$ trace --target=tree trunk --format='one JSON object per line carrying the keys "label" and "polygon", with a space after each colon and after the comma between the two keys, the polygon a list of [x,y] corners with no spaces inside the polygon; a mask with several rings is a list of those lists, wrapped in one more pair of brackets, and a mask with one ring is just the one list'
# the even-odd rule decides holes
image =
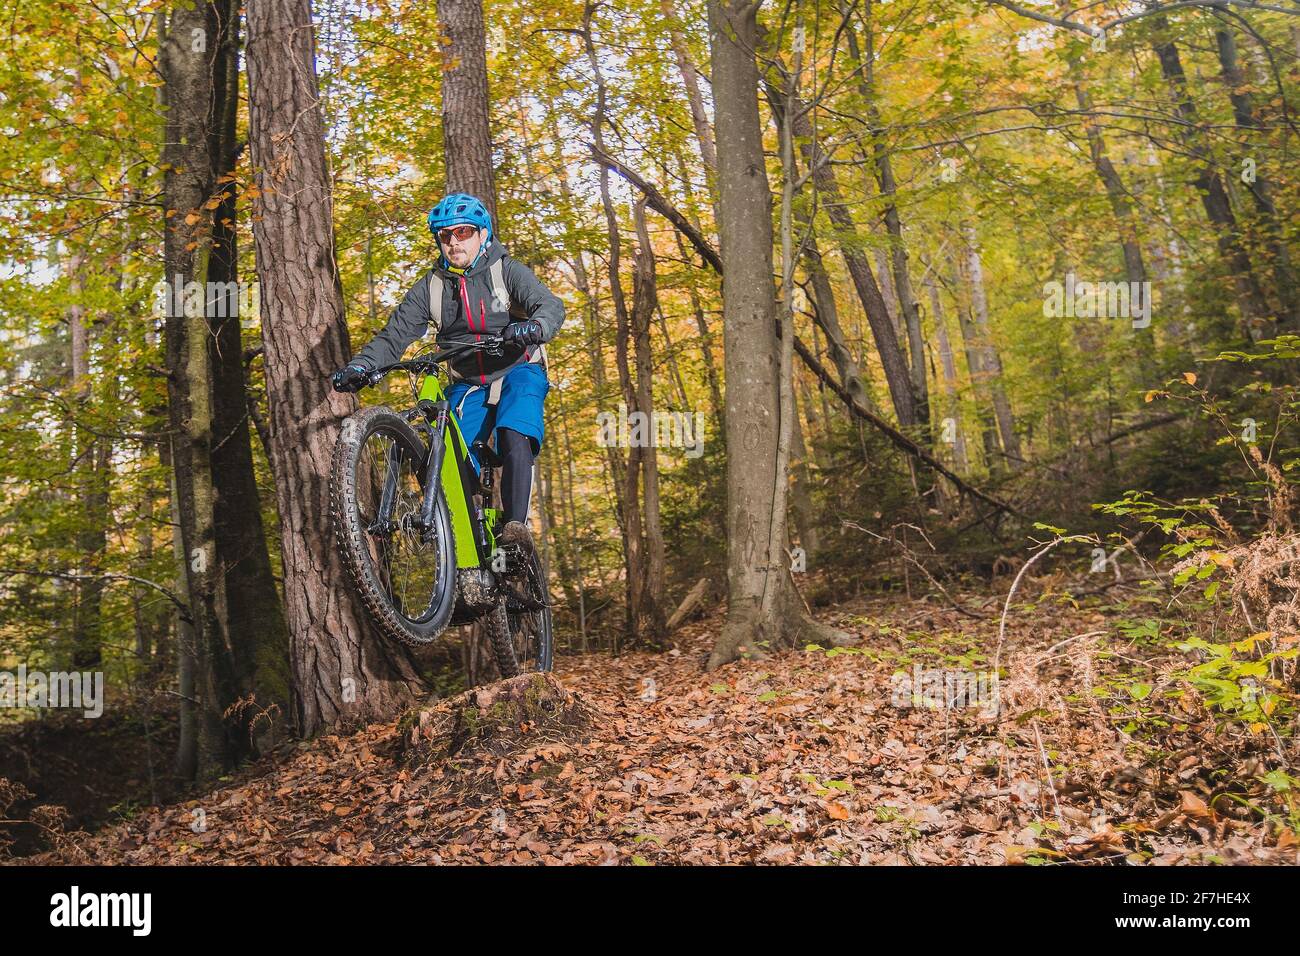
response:
{"label": "tree trunk", "polygon": [[[646,571],[639,486],[644,449],[631,442],[624,469],[621,452],[616,455],[618,469],[613,476],[615,484],[622,486],[623,520],[622,534],[626,576],[625,635],[629,641],[636,641],[640,633],[642,588]],[[628,416],[638,411],[635,390],[630,376],[628,345],[630,333],[630,322],[620,274],[621,256],[621,238],[610,192],[608,167],[601,165],[599,186],[609,248],[608,275],[615,316],[616,363],[624,402]],[[598,149],[605,153],[603,130],[606,119],[606,84],[595,46],[593,31],[593,20],[596,4],[589,1],[584,8],[583,35],[589,63],[596,81],[596,97],[590,125],[594,142]]]}
{"label": "tree trunk", "polygon": [[198,731],[196,772],[206,777],[236,761],[241,737],[222,715],[235,697],[223,582],[217,557],[214,524],[212,376],[207,347],[208,272],[212,221],[206,205],[213,193],[211,150],[218,136],[214,121],[214,64],[217,56],[216,11],[211,2],[173,8],[160,58],[166,105],[166,137],[164,149],[164,245],[166,281],[173,291],[193,281],[202,292],[198,300],[168,295],[164,326],[168,374],[169,418],[182,551],[178,557],[185,572],[193,638],[192,655],[180,659],[192,669]]}
{"label": "tree trunk", "polygon": [[[1269,307],[1254,271],[1250,257],[1242,243],[1238,227],[1225,186],[1201,137],[1198,113],[1191,97],[1177,46],[1173,40],[1157,39],[1153,46],[1164,76],[1171,90],[1179,116],[1186,126],[1180,128],[1180,137],[1193,159],[1196,170],[1195,184],[1208,218],[1217,233],[1220,255],[1231,272],[1239,308],[1242,315],[1243,332],[1252,339],[1268,336],[1272,330]],[[1152,18],[1159,36],[1168,36],[1168,20],[1162,15]]]}
{"label": "tree trunk", "polygon": [[645,531],[645,576],[640,607],[648,620],[647,638],[658,646],[666,634],[664,541],[660,520],[659,470],[656,444],[657,434],[653,416],[653,360],[650,335],[652,318],[658,309],[655,262],[645,215],[645,198],[642,194],[634,205],[634,214],[638,245],[634,258],[633,287],[633,304],[630,316],[637,372],[636,406],[645,416],[647,427],[654,435],[642,450],[641,462],[644,481]]}
{"label": "tree trunk", "polygon": [[992,402],[1003,451],[1012,470],[1018,469],[1023,463],[1019,440],[1015,430],[1014,419],[1004,383],[1002,362],[989,328],[988,307],[977,235],[973,226],[967,223],[963,230],[966,247],[967,274],[971,292],[971,313],[976,339],[976,347],[981,356],[980,364]]}
{"label": "tree trunk", "polygon": [[[584,337],[588,347],[595,404],[598,413],[608,405],[607,390],[603,353],[604,331],[600,316],[598,296],[593,288],[583,252],[578,249],[571,263],[576,287],[585,304],[584,317]],[[624,465],[621,449],[615,443],[604,446],[607,469],[614,486],[613,504],[615,521],[621,532],[626,533],[626,507],[622,477]],[[562,194],[568,204],[575,199],[563,156],[559,155],[555,164]],[[550,131],[554,143],[562,142],[558,127],[552,114]]]}
{"label": "tree trunk", "polygon": [[[846,241],[841,244],[841,252],[865,312],[886,378],[896,415],[901,426],[908,428],[920,424],[911,384],[910,373],[889,312],[866,257],[860,249]],[[834,171],[813,132],[805,104],[796,98],[791,108],[794,115],[793,132],[805,162],[813,171],[813,181],[834,228],[845,240],[856,235],[857,229],[849,212],[849,205],[842,197]],[[769,81],[766,85],[769,102],[780,124],[780,112],[785,109],[780,87]]]}
{"label": "tree trunk", "polygon": [[801,546],[810,560],[820,549],[821,545],[811,493],[811,478],[808,453],[796,400],[792,423],[792,440],[793,444],[791,498],[792,511]]}
{"label": "tree trunk", "polygon": [[578,594],[578,607],[580,638],[580,649],[584,654],[588,649],[588,641],[585,578],[582,561],[582,548],[578,533],[578,526],[573,492],[574,478],[573,465],[574,457],[570,441],[567,423],[569,419],[565,415],[561,420],[561,429],[564,442],[565,476],[562,480],[564,491],[564,505],[567,509],[567,529],[574,559],[573,563]]}
{"label": "tree trunk", "polygon": [[214,525],[219,574],[223,576],[235,693],[252,704],[238,710],[236,739],[240,752],[262,752],[286,732],[290,710],[289,637],[272,573],[252,455],[248,387],[243,356],[237,288],[236,195],[233,173],[239,149],[236,139],[236,116],[238,104],[238,6],[235,0],[216,0],[218,41],[216,62],[215,115],[220,119],[216,146],[212,151],[212,180],[221,200],[213,212],[213,244],[208,273],[216,295],[209,308],[207,341],[212,378]]}
{"label": "tree trunk", "polygon": [[[855,29],[848,23],[845,33],[852,60],[864,66],[859,83],[859,90],[866,104],[866,118],[873,131],[872,149],[877,183],[881,196],[885,198],[883,217],[890,238],[889,261],[899,316],[909,347],[911,381],[915,399],[918,424],[923,426],[923,441],[928,445],[930,438],[929,390],[925,370],[925,344],[918,305],[911,281],[907,249],[903,237],[903,227],[896,200],[897,187],[890,155],[885,146],[875,84],[871,0],[867,0],[862,14],[867,30],[864,47],[859,48]],[[842,16],[848,16],[848,10],[842,7]]]}
{"label": "tree trunk", "polygon": [[757,96],[759,77],[755,59],[757,2],[739,5],[727,0],[708,0],[708,14],[719,167],[718,175],[720,247],[725,270],[723,284],[726,424],[729,452],[727,465],[728,555],[728,618],[707,663],[711,670],[735,659],[811,641],[842,641],[846,636],[807,617],[790,581],[783,536],[775,534],[784,518],[784,507],[774,507],[774,488],[783,488],[787,475],[777,472],[781,423],[773,412],[781,407],[780,361],[771,266],[773,249],[772,199],[765,171]]}
{"label": "tree trunk", "polygon": [[273,462],[279,507],[286,615],[290,633],[295,715],[301,733],[309,735],[334,724],[388,719],[422,690],[411,657],[401,646],[377,639],[347,578],[329,529],[328,474],[342,419],[357,410],[356,398],[332,391],[327,377],[351,355],[333,244],[332,203],[314,58],[309,0],[249,0],[247,52],[252,159],[259,193],[253,219],[256,259],[261,287],[265,374],[270,402]]}
{"label": "tree trunk", "polygon": [[104,585],[98,574],[107,543],[106,524],[108,517],[108,471],[112,450],[108,439],[96,436],[83,419],[93,414],[92,381],[90,375],[91,319],[81,301],[85,256],[78,250],[67,257],[64,268],[69,280],[70,305],[67,311],[70,346],[71,391],[74,403],[72,457],[71,470],[75,478],[78,511],[75,538],[79,573],[87,577],[75,583],[70,662],[73,670],[97,669],[101,662],[101,614]]}
{"label": "tree trunk", "polygon": [[955,470],[964,475],[968,473],[969,468],[964,434],[960,426],[960,401],[958,393],[956,367],[938,289],[931,277],[926,277],[924,281],[931,305],[932,319],[940,354],[946,402],[946,417],[952,421],[951,426],[941,423],[939,433],[941,441],[950,441],[953,447]]}
{"label": "tree trunk", "polygon": [[437,0],[438,21],[446,37],[439,40],[442,51],[442,113],[447,192],[464,192],[476,196],[487,206],[495,226],[499,226],[497,219],[497,201],[492,161],[485,41],[482,0]]}
{"label": "tree trunk", "polygon": [[[192,615],[178,611],[175,615],[176,627],[176,651],[178,707],[178,738],[175,765],[176,775],[183,780],[194,780],[199,774],[199,702],[196,698],[196,684],[195,677],[198,655],[198,638]],[[170,504],[173,546],[178,557],[177,568],[177,591],[188,595],[188,575],[185,559],[175,467],[170,470],[171,478]],[[166,452],[167,462],[172,462],[172,455]]]}
{"label": "tree trunk", "polygon": [[986,467],[991,471],[1002,469],[1005,463],[999,445],[997,424],[989,388],[989,374],[985,367],[985,356],[981,337],[972,319],[970,301],[972,295],[967,262],[951,253],[955,272],[963,282],[965,295],[956,302],[958,323],[980,424],[983,449]]}
{"label": "tree trunk", "polygon": [[[1247,184],[1261,221],[1273,273],[1276,292],[1282,309],[1282,321],[1293,328],[1300,325],[1300,298],[1297,294],[1296,280],[1286,243],[1283,239],[1270,179],[1257,170],[1253,182]],[[1238,64],[1235,34],[1226,27],[1216,31],[1216,44],[1223,82],[1229,93],[1237,126],[1243,132],[1258,131],[1260,125],[1255,115],[1253,101],[1243,73]]]}
{"label": "tree trunk", "polygon": [[710,177],[716,176],[717,157],[714,139],[697,79],[695,65],[691,58],[671,0],[660,0],[660,7],[669,31],[672,49],[685,90],[702,159]]}

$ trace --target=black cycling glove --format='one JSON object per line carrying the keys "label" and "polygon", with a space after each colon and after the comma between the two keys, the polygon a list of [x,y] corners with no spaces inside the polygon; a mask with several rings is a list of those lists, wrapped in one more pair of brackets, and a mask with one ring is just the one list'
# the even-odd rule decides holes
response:
{"label": "black cycling glove", "polygon": [[538,320],[531,319],[509,324],[502,333],[502,341],[507,344],[517,344],[523,347],[535,346],[543,343],[545,338],[544,328]]}
{"label": "black cycling glove", "polygon": [[370,370],[364,366],[357,364],[351,364],[334,372],[331,376],[331,380],[334,390],[340,392],[356,392],[367,385]]}

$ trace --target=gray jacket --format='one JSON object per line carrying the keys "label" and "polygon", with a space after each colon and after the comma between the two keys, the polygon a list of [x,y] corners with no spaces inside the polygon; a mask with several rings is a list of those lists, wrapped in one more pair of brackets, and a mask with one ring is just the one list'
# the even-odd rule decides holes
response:
{"label": "gray jacket", "polygon": [[[498,335],[510,322],[536,318],[541,325],[548,343],[563,323],[565,311],[562,299],[550,292],[527,266],[511,258],[495,238],[477,263],[461,277],[437,264],[408,291],[380,333],[354,355],[352,362],[374,368],[399,362],[409,346],[422,336],[433,336],[438,344],[472,340],[483,333]],[[515,365],[530,362],[546,363],[543,345],[527,349],[508,345],[501,356],[490,356],[480,352],[467,354],[451,363],[451,376],[483,385],[502,377]],[[432,322],[431,302],[440,296],[436,287],[431,300],[430,283],[441,283],[441,315]]]}

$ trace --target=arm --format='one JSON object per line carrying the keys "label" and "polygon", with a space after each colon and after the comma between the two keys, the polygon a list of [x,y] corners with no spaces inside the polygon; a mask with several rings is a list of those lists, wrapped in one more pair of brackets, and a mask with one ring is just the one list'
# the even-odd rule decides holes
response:
{"label": "arm", "polygon": [[563,323],[565,312],[563,301],[546,287],[527,266],[513,259],[508,259],[504,271],[504,279],[512,300],[523,308],[528,318],[538,320],[544,331],[544,342],[551,341]]}
{"label": "arm", "polygon": [[426,332],[430,318],[427,274],[413,285],[393,312],[384,328],[363,348],[356,352],[351,360],[351,364],[363,364],[372,369],[400,361],[407,348]]}

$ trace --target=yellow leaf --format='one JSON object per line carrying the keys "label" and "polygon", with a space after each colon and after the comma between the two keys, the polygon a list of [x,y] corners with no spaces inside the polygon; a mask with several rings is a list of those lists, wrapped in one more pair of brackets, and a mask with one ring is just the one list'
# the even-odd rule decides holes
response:
{"label": "yellow leaf", "polygon": [[198,222],[200,218],[199,214],[196,212],[191,212],[186,216],[184,221],[186,225],[192,225]]}
{"label": "yellow leaf", "polygon": [[1024,865],[1026,856],[1030,853],[1030,848],[1017,845],[1010,845],[1005,848],[1004,861],[1006,865]]}
{"label": "yellow leaf", "polygon": [[1182,378],[1190,385],[1194,385],[1197,380],[1196,374],[1192,372],[1184,372]]}
{"label": "yellow leaf", "polygon": [[1145,402],[1148,403],[1152,402],[1157,393],[1157,390],[1149,390],[1144,397]]}

